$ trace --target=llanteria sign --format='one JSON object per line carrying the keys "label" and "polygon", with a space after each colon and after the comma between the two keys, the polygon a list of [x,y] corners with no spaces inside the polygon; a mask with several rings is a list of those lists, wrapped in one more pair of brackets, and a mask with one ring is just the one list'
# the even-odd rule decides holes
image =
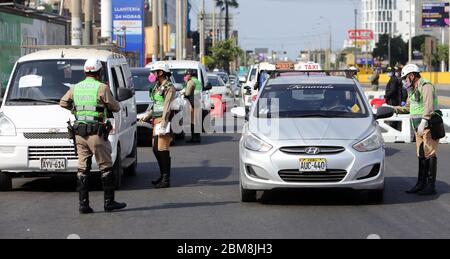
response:
{"label": "llanteria sign", "polygon": [[125,1],[121,0],[112,0],[113,14],[113,40],[117,40],[118,35],[125,37],[125,46],[124,50],[130,52],[134,52],[139,58],[141,66],[144,66],[144,58],[145,54],[144,49],[144,0],[129,0]]}

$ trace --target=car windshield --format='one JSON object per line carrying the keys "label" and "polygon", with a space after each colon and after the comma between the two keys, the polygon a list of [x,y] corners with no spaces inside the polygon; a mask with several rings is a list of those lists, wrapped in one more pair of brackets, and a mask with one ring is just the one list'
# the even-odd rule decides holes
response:
{"label": "car windshield", "polygon": [[184,80],[185,74],[186,76],[187,69],[171,69],[171,71],[175,81],[175,83],[181,84],[185,84]]}
{"label": "car windshield", "polygon": [[18,65],[13,77],[7,99],[7,105],[18,105],[22,103],[45,104],[57,103],[70,88],[70,87],[85,79],[84,68],[85,60],[43,60],[39,61],[33,61],[21,63]]}
{"label": "car windshield", "polygon": [[210,83],[211,83],[213,87],[221,87],[225,86],[225,84],[221,78],[217,76],[209,76],[208,79]]}
{"label": "car windshield", "polygon": [[305,118],[309,117],[328,118],[360,118],[369,116],[368,110],[363,98],[358,90],[356,85],[347,85],[343,84],[331,85],[326,84],[322,85],[314,85],[299,84],[297,85],[267,85],[263,90],[257,104],[255,111],[255,116],[262,118]]}
{"label": "car windshield", "polygon": [[148,79],[150,72],[146,70],[132,70],[132,78],[135,90],[138,91],[148,91],[148,90],[153,88],[155,84],[156,83],[150,83]]}
{"label": "car windshield", "polygon": [[227,74],[223,73],[219,73],[216,75],[220,76],[220,77],[223,81],[224,83],[228,83],[229,79],[228,81],[228,77]]}

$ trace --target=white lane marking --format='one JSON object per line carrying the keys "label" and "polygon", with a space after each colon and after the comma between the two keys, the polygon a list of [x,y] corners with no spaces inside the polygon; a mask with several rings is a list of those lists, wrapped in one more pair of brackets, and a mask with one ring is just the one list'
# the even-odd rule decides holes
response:
{"label": "white lane marking", "polygon": [[369,239],[381,239],[381,236],[377,234],[371,234],[366,238]]}
{"label": "white lane marking", "polygon": [[75,234],[72,234],[68,235],[67,239],[81,239],[79,235]]}

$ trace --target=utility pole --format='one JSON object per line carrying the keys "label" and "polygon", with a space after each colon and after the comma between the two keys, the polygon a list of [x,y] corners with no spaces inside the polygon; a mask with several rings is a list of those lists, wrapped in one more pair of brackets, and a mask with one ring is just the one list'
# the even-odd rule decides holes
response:
{"label": "utility pole", "polygon": [[59,8],[59,16],[63,16],[64,10],[64,2],[66,1],[62,0],[61,0]]}
{"label": "utility pole", "polygon": [[413,0],[409,0],[410,4],[409,15],[410,16],[409,23],[409,35],[410,37],[408,45],[408,63],[412,63],[412,38],[413,40],[412,33],[412,1],[415,1]]}
{"label": "utility pole", "polygon": [[93,0],[85,0],[84,10],[85,18],[85,25],[83,39],[83,45],[91,45],[92,43],[92,16],[93,4]]}
{"label": "utility pole", "polygon": [[165,55],[164,54],[164,0],[159,0],[159,6],[158,4],[159,14],[158,16],[159,20],[159,50],[160,60],[164,60]]}
{"label": "utility pole", "polygon": [[[441,43],[443,47],[445,43],[445,32],[444,27],[441,27]],[[445,68],[445,61],[444,58],[441,62],[441,72],[445,72],[446,71]]]}
{"label": "utility pole", "polygon": [[76,46],[81,45],[82,31],[82,24],[80,16],[81,16],[81,0],[72,0],[71,7],[72,26],[71,37],[72,37],[71,44],[72,45]]}
{"label": "utility pole", "polygon": [[182,40],[181,42],[182,34],[182,0],[176,0],[176,58],[177,60],[181,60],[182,58]]}
{"label": "utility pole", "polygon": [[214,5],[213,9],[212,18],[212,26],[213,30],[212,41],[212,45],[215,46],[216,44],[216,36],[217,32],[216,23],[216,9]]}
{"label": "utility pole", "polygon": [[152,47],[153,51],[152,56],[152,61],[155,62],[158,60],[158,0],[152,0],[152,33],[153,31]]}
{"label": "utility pole", "polygon": [[355,8],[354,12],[355,16],[355,31],[354,48],[354,64],[356,68],[357,66],[357,18],[358,10]]}
{"label": "utility pole", "polygon": [[187,42],[187,24],[188,8],[188,4],[187,0],[183,0],[182,3],[182,18],[183,16],[182,23],[183,32],[182,35],[182,55],[184,61],[187,57],[186,40]]}
{"label": "utility pole", "polygon": [[200,26],[199,30],[200,30],[199,34],[200,40],[200,62],[203,63],[204,63],[205,49],[205,0],[202,0],[202,4],[200,18]]}
{"label": "utility pole", "polygon": [[[110,43],[112,42],[112,1],[110,0],[101,0],[101,37],[105,39]],[[74,2],[76,1],[71,1]]]}

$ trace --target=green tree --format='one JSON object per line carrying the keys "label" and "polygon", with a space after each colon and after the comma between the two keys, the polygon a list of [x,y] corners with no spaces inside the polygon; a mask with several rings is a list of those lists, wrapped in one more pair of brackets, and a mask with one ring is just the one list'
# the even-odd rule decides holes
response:
{"label": "green tree", "polygon": [[228,40],[229,38],[229,8],[235,8],[235,9],[239,8],[239,3],[236,1],[238,0],[215,0],[216,2],[216,6],[220,8],[222,10],[220,11],[225,11],[225,40]]}
{"label": "green tree", "polygon": [[[403,40],[401,36],[391,38],[391,55],[390,66],[394,66],[396,64],[405,64],[408,60],[408,46]],[[389,57],[389,34],[385,34],[380,36],[379,42],[376,45],[373,52],[373,57],[378,58],[386,61]]]}
{"label": "green tree", "polygon": [[[230,62],[235,60],[241,55],[243,51],[235,44],[235,41],[232,37],[231,39],[223,41],[218,42],[215,46],[210,48],[211,56],[212,60],[210,61],[213,62],[215,68],[223,69],[227,72],[229,73],[229,64]],[[212,67],[212,62],[211,65]]]}

